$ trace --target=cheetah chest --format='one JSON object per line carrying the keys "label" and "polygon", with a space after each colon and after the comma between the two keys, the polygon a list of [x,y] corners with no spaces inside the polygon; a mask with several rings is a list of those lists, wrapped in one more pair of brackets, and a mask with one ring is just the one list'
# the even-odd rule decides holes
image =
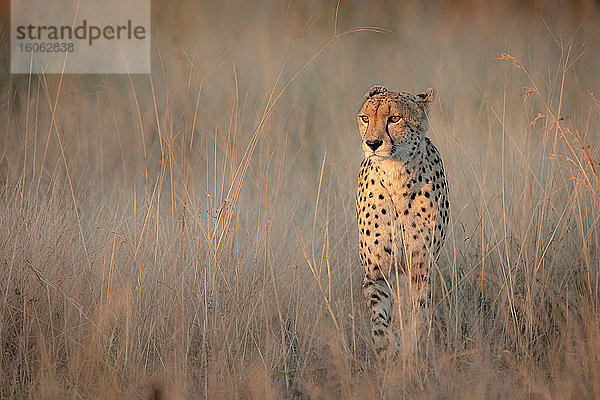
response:
{"label": "cheetah chest", "polygon": [[381,163],[365,159],[361,166],[357,191],[357,214],[359,226],[359,251],[362,264],[368,271],[376,271],[382,268],[386,272],[396,265],[400,266],[403,273],[410,273],[414,280],[426,280],[428,267],[436,258],[443,239],[447,218],[447,189],[440,163],[439,171],[430,163],[418,163],[408,166],[394,161]]}

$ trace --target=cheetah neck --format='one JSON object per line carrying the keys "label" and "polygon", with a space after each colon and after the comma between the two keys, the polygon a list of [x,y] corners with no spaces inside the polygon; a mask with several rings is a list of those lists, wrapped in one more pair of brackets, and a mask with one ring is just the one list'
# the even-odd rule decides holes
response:
{"label": "cheetah neck", "polygon": [[418,169],[423,162],[425,152],[426,142],[425,140],[421,141],[414,154],[398,156],[383,160],[380,163],[382,171],[386,176],[387,180],[395,186],[400,185],[404,185],[411,183],[409,192],[418,191],[417,185],[414,184],[418,182],[411,182],[414,178],[414,171]]}

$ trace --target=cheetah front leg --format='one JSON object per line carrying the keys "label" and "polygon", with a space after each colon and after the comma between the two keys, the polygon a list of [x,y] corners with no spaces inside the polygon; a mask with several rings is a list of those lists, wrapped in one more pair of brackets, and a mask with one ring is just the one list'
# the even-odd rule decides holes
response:
{"label": "cheetah front leg", "polygon": [[362,286],[363,294],[366,300],[370,318],[372,339],[374,343],[376,353],[381,364],[384,365],[388,359],[388,355],[392,359],[396,358],[399,350],[399,346],[395,337],[391,331],[390,326],[394,303],[393,294],[390,288],[392,284],[389,280],[386,280],[383,274],[379,271],[366,271]]}

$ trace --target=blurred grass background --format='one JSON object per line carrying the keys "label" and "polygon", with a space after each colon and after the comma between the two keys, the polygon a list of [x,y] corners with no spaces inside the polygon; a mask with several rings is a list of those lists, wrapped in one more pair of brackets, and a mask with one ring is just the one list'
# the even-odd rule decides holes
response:
{"label": "blurred grass background", "polygon": [[517,398],[546,399],[600,398],[599,232],[600,6],[590,1],[464,2],[309,1],[297,2],[201,2],[178,0],[152,3],[152,75],[9,75],[8,7],[2,5],[0,105],[0,398],[79,398],[338,399],[376,398],[378,376],[360,289],[362,270],[357,255],[354,186],[362,154],[355,119],[364,91],[373,84],[414,92],[434,86],[437,96],[430,113],[430,136],[443,156],[451,191],[451,231],[433,276],[433,314],[416,363],[394,372],[391,398]]}

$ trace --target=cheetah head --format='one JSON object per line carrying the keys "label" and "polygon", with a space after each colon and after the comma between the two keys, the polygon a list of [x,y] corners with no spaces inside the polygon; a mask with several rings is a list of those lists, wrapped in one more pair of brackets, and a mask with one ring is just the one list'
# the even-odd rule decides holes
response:
{"label": "cheetah head", "polygon": [[434,97],[433,89],[429,89],[424,93],[414,95],[404,92],[392,92],[381,86],[374,86],[365,93],[365,100],[358,114],[357,121],[362,140],[362,147],[366,158],[371,157],[376,160],[382,160],[391,158],[408,159],[412,157],[420,143],[424,138],[428,128],[427,115],[428,108]]}

